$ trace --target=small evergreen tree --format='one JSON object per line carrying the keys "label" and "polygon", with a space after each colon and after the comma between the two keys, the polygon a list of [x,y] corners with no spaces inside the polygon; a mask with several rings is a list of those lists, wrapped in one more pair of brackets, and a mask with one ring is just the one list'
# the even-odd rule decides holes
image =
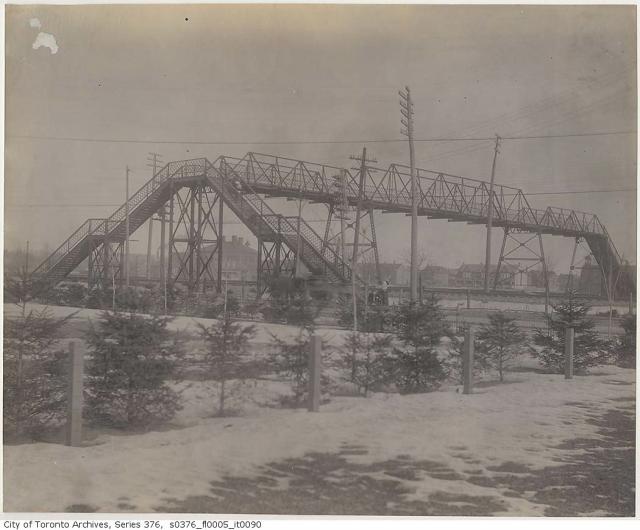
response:
{"label": "small evergreen tree", "polygon": [[391,346],[391,336],[385,335],[376,335],[369,333],[351,332],[346,337],[341,352],[341,363],[348,371],[348,380],[357,386],[359,392],[363,392],[365,398],[367,397],[369,390],[377,384],[384,381],[384,359]]}
{"label": "small evergreen tree", "polygon": [[524,342],[524,335],[519,329],[514,318],[507,317],[503,312],[492,314],[489,315],[489,324],[482,326],[477,336],[477,347],[478,357],[483,357],[486,362],[498,371],[500,382],[504,382],[504,370],[512,359],[519,353],[517,349]]}
{"label": "small evergreen tree", "polygon": [[229,380],[242,377],[249,346],[249,342],[255,335],[255,325],[243,325],[232,321],[228,313],[214,324],[208,327],[198,323],[200,334],[206,346],[205,358],[208,368],[208,375],[218,381],[219,387],[219,395],[217,411],[217,415],[224,416],[225,412],[225,400],[227,396],[227,390],[226,385]]}
{"label": "small evergreen tree", "polygon": [[269,357],[270,364],[276,374],[285,376],[291,382],[292,398],[293,406],[296,407],[302,405],[305,395],[306,397],[309,378],[309,359],[311,339],[314,331],[313,326],[301,326],[293,341],[286,341],[272,334],[272,340],[273,350]]}
{"label": "small evergreen tree", "polygon": [[621,324],[624,330],[624,334],[619,341],[617,352],[617,362],[620,367],[632,368],[636,366],[636,315],[629,313],[623,319]]}
{"label": "small evergreen tree", "polygon": [[5,295],[19,307],[19,315],[15,317],[4,316],[3,347],[3,422],[4,432],[7,438],[19,438],[24,434],[36,435],[51,423],[63,417],[66,403],[66,376],[65,361],[67,357],[64,351],[58,346],[57,339],[58,332],[75,313],[63,318],[54,319],[49,309],[28,310],[27,305],[37,293],[47,293],[51,287],[46,284],[34,284],[29,273],[26,256],[24,265],[13,273],[5,271],[4,282]]}
{"label": "small evergreen tree", "polygon": [[438,357],[437,348],[444,336],[450,335],[450,330],[436,296],[432,295],[422,304],[413,303],[402,305],[395,321],[398,337],[402,342],[402,346],[394,348],[390,354],[385,358],[387,376],[396,386],[401,393],[417,393],[433,391],[439,387],[446,377],[446,373],[443,363]]}
{"label": "small evergreen tree", "polygon": [[170,318],[155,316],[147,317],[130,313],[104,312],[97,326],[91,325],[87,335],[90,359],[87,365],[87,415],[94,422],[121,428],[132,427],[144,428],[171,419],[180,408],[178,394],[167,385],[167,380],[176,374],[182,352],[176,336],[166,328]]}
{"label": "small evergreen tree", "polygon": [[36,434],[53,422],[60,421],[65,415],[67,377],[66,363],[67,355],[59,345],[56,337],[63,326],[73,315],[61,319],[53,318],[47,308],[35,311],[27,311],[23,302],[19,317],[5,317],[3,339],[3,425],[6,438],[19,438],[24,434]]}
{"label": "small evergreen tree", "polygon": [[553,306],[554,312],[547,316],[548,330],[535,329],[534,343],[542,349],[532,352],[546,369],[554,373],[564,373],[565,328],[574,327],[574,368],[576,373],[586,373],[590,367],[602,364],[608,360],[610,353],[610,346],[607,341],[602,339],[595,330],[595,322],[587,316],[590,310],[589,305],[577,299],[575,291],[570,291],[567,298],[558,304]]}

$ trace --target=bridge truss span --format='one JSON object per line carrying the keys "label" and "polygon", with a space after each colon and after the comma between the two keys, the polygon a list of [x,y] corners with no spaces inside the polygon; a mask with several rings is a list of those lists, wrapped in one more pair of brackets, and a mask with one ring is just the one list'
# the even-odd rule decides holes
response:
{"label": "bridge truss span", "polygon": [[[258,295],[267,287],[264,275],[293,274],[296,264],[303,263],[312,275],[323,277],[333,283],[363,283],[362,273],[353,270],[353,263],[362,263],[369,250],[377,266],[378,254],[373,211],[410,214],[411,206],[409,167],[393,163],[386,169],[364,165],[356,170],[251,152],[241,158],[221,156],[212,162],[203,158],[168,163],[130,197],[128,207],[124,204],[106,219],[88,219],[33,272],[35,279],[49,285],[59,282],[84,261],[88,260],[90,285],[106,287],[122,280],[123,245],[127,236],[125,219],[128,211],[130,234],[161,212],[162,223],[168,223],[167,259],[161,258],[161,280],[169,285],[183,283],[191,290],[221,289],[222,275],[224,212],[228,208],[258,239]],[[619,292],[636,289],[633,279],[626,269],[606,229],[596,215],[554,207],[534,209],[521,189],[495,184],[492,198],[486,181],[418,168],[419,215],[469,224],[486,224],[490,199],[493,209],[493,226],[504,228],[505,234],[532,233],[541,244],[541,234],[552,234],[586,241],[610,287]],[[306,222],[300,210],[297,216],[283,215],[267,200],[271,198],[298,199],[326,205],[328,214],[323,237]],[[342,215],[342,234],[332,234],[330,228],[338,215]],[[346,208],[355,213],[355,218],[343,219]]]}

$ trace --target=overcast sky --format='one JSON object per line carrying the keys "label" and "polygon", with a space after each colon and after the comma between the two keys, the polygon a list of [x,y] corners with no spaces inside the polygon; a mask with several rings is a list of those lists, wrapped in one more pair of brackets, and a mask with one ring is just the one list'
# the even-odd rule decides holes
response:
{"label": "overcast sky", "polygon": [[[350,167],[349,156],[362,150],[363,140],[400,138],[398,89],[409,84],[415,101],[415,137],[542,135],[636,130],[636,80],[635,7],[397,6],[8,6],[6,13],[6,136],[5,245],[11,249],[29,240],[32,246],[54,248],[87,218],[108,216],[124,198],[124,166],[132,166],[133,189],[150,177],[145,165],[148,150],[162,153],[164,160],[243,154],[251,150]],[[636,152],[636,134],[504,141],[497,164],[496,181],[534,193],[564,193],[530,196],[534,206],[561,206],[596,213],[607,227],[619,251],[635,261],[636,191]],[[431,262],[447,265],[484,261],[484,228],[420,219],[420,241]],[[493,155],[492,141],[468,143],[416,143],[417,166],[488,179]],[[409,221],[403,216],[377,215],[377,230],[382,259],[397,261],[409,244]],[[384,167],[392,162],[409,163],[406,143],[370,143],[368,150]],[[239,142],[234,145],[204,145],[58,140],[32,137],[68,137],[90,139],[181,140]],[[571,241],[550,237],[544,239],[553,262],[566,263],[572,251]],[[353,144],[251,145],[256,142],[291,140],[354,140]],[[246,228],[231,224],[226,233],[248,236]],[[133,250],[145,249],[145,231],[140,231]],[[591,190],[628,190],[603,193],[565,193]]]}

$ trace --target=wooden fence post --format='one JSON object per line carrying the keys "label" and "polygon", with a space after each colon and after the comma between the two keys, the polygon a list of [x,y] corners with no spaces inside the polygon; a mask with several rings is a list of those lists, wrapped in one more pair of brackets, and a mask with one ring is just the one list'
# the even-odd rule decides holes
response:
{"label": "wooden fence post", "polygon": [[322,348],[321,337],[312,334],[310,344],[309,367],[308,411],[313,412],[319,411],[321,391],[320,387],[322,366],[321,362]]}
{"label": "wooden fence post", "polygon": [[470,324],[465,331],[465,336],[463,350],[463,357],[462,361],[463,367],[463,394],[471,394],[473,391],[473,369],[474,347],[474,332]]}
{"label": "wooden fence post", "polygon": [[75,348],[75,342],[69,342],[69,371],[68,400],[67,425],[67,431],[66,444],[73,447],[81,446],[82,442],[82,420],[83,398],[83,386],[84,358],[83,351],[77,351]]}
{"label": "wooden fence post", "polygon": [[565,379],[573,379],[574,359],[574,328],[568,326],[565,330]]}

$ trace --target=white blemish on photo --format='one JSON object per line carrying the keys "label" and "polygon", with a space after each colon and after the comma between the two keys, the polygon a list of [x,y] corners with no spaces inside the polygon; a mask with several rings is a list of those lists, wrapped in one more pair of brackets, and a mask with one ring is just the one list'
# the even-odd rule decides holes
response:
{"label": "white blemish on photo", "polygon": [[35,51],[41,47],[45,47],[49,48],[52,54],[56,54],[59,49],[55,38],[51,33],[40,32],[37,36],[32,46]]}

